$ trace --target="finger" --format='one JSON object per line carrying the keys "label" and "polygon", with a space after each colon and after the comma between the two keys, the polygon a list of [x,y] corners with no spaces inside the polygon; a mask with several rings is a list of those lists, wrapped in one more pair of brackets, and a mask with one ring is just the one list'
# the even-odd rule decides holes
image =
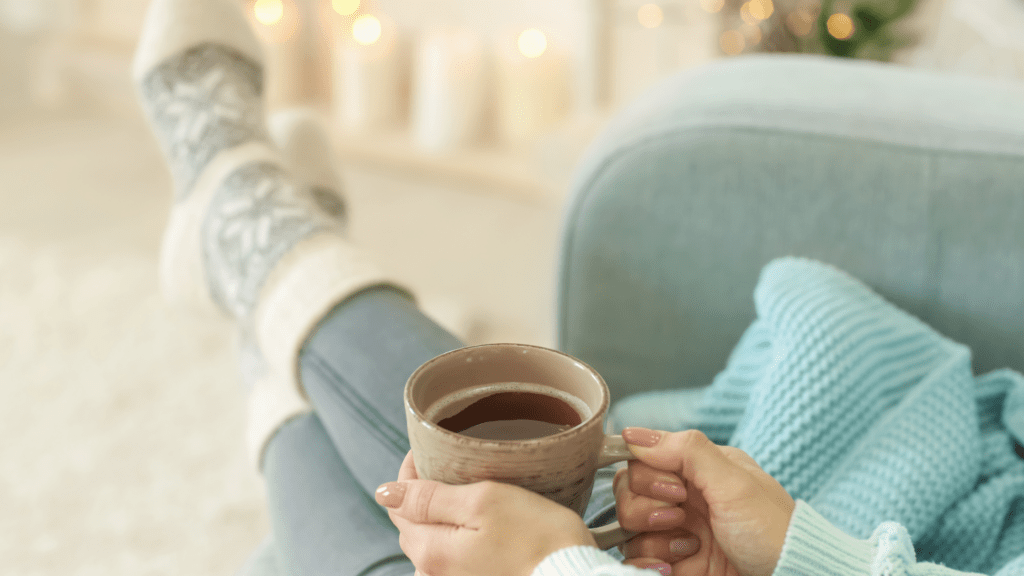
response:
{"label": "finger", "polygon": [[479,484],[455,486],[424,480],[404,480],[383,484],[376,490],[375,497],[379,504],[388,508],[393,519],[402,518],[416,524],[443,524],[475,528],[478,520],[471,512],[471,503],[476,501],[475,494],[480,491]]}
{"label": "finger", "polygon": [[418,475],[416,471],[412,451],[410,450],[405,457],[401,465],[398,475],[398,481],[407,480],[413,480],[418,479]]}
{"label": "finger", "polygon": [[[622,435],[631,451],[641,461],[658,470],[676,472],[706,495],[709,488],[717,492],[731,493],[743,487],[742,483],[749,479],[744,469],[725,456],[721,448],[713,443],[700,430],[690,430],[674,433],[661,432],[642,428],[628,428],[623,431]],[[736,471],[743,471],[743,475],[737,475]]]}
{"label": "finger", "polygon": [[682,529],[674,529],[668,531],[644,533],[633,538],[623,545],[622,550],[624,556],[628,559],[656,558],[663,562],[674,563],[694,555],[700,550],[700,540],[690,532]]}
{"label": "finger", "polygon": [[686,491],[683,481],[675,474],[656,469],[638,460],[629,461],[628,469],[629,477],[629,488],[632,492],[658,500],[676,503],[686,501]]}
{"label": "finger", "polygon": [[664,576],[672,576],[672,566],[662,560],[655,558],[633,558],[635,559],[625,560],[623,564],[631,565],[641,569],[645,569],[657,571]]}
{"label": "finger", "polygon": [[[661,501],[633,492],[627,481],[619,481],[614,483],[617,517],[622,526],[629,530],[641,532],[655,530],[664,530],[681,526],[685,519],[685,511],[671,503]],[[624,469],[617,472],[617,478],[628,473]]]}

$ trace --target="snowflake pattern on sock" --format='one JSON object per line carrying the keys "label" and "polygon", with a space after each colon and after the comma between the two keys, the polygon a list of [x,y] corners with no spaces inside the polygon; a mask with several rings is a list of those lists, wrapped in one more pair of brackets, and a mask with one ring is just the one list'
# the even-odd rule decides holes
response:
{"label": "snowflake pattern on sock", "polygon": [[341,221],[322,211],[309,190],[298,186],[279,165],[261,161],[241,165],[230,174],[214,194],[201,230],[205,271],[214,300],[223,308],[238,318],[248,317],[258,301],[260,291],[275,264],[300,241],[313,235],[329,231],[341,233]]}
{"label": "snowflake pattern on sock", "polygon": [[226,45],[205,43],[190,48],[156,66],[141,83],[142,100],[152,120],[153,127],[167,155],[176,186],[175,201],[180,201],[187,197],[200,173],[219,152],[252,141],[267,141],[262,107],[263,73],[259,63]]}

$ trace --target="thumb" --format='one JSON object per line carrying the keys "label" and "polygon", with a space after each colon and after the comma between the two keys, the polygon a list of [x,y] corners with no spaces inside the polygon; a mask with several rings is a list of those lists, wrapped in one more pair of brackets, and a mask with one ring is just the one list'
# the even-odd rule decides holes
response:
{"label": "thumb", "polygon": [[689,481],[707,497],[709,490],[721,494],[729,493],[734,489],[742,489],[747,479],[746,471],[725,455],[721,447],[714,444],[700,430],[689,430],[673,433],[663,432],[642,428],[628,428],[622,431],[622,435],[632,453],[642,462],[656,469],[677,473],[680,477]]}
{"label": "thumb", "polygon": [[466,526],[474,520],[466,505],[467,498],[462,493],[470,486],[453,486],[426,480],[407,480],[382,484],[375,492],[375,500],[381,505],[389,509],[389,513],[417,524],[442,524]]}

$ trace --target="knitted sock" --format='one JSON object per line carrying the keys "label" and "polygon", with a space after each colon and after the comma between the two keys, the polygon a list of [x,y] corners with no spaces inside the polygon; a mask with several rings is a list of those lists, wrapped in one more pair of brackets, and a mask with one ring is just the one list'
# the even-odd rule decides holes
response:
{"label": "knitted sock", "polygon": [[[317,322],[338,303],[365,287],[386,283],[379,270],[344,238],[343,205],[336,193],[328,195],[322,189],[336,190],[336,182],[324,182],[319,193],[292,170],[283,154],[269,140],[263,113],[263,71],[261,50],[236,0],[154,0],[149,8],[133,67],[141,101],[168,161],[175,183],[175,199],[161,249],[161,285],[168,299],[222,311],[237,319],[265,360],[268,376],[257,381],[253,391],[250,437],[257,452],[282,421],[306,408],[298,382],[297,353]],[[307,179],[321,174],[325,159],[321,157],[319,170],[304,170]]]}
{"label": "knitted sock", "polygon": [[276,113],[268,118],[268,126],[272,139],[281,150],[296,176],[308,189],[321,210],[342,222],[347,221],[347,211],[343,200],[341,183],[333,153],[333,146],[327,132],[325,120],[315,110],[308,108],[290,108]]}

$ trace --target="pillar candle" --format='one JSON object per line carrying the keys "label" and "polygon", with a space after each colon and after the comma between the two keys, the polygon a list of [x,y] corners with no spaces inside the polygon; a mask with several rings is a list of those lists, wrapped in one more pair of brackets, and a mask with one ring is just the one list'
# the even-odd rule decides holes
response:
{"label": "pillar candle", "polygon": [[250,16],[253,20],[255,29],[262,42],[265,62],[264,86],[267,109],[272,110],[304,101],[307,97],[308,78],[305,72],[306,55],[301,37],[301,12],[294,0],[257,0],[249,3]]}
{"label": "pillar candle", "polygon": [[521,32],[518,37],[502,43],[498,51],[497,75],[498,79],[498,125],[501,135],[508,143],[519,144],[530,143],[549,130],[569,112],[572,98],[571,79],[568,58],[563,50],[549,43],[545,35],[535,28]]}
{"label": "pillar candle", "polygon": [[351,26],[341,30],[334,52],[335,79],[335,113],[342,128],[356,131],[398,124],[402,119],[407,98],[405,77],[406,65],[396,27],[383,16],[364,14],[354,19]]}
{"label": "pillar candle", "polygon": [[470,143],[479,136],[483,121],[485,82],[485,68],[483,48],[479,37],[467,30],[434,30],[425,33],[418,42],[414,63],[412,113],[414,138],[417,144],[427,149],[440,150],[456,148]]}

